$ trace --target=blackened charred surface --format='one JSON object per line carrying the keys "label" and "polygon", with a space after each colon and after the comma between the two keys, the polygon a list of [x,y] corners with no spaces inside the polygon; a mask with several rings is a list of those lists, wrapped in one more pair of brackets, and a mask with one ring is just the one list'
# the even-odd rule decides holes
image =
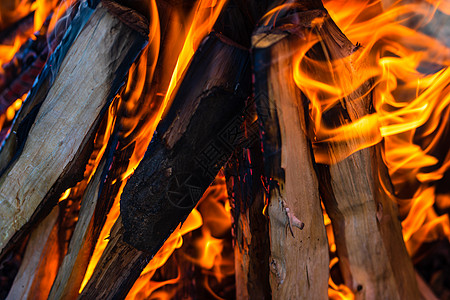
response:
{"label": "blackened charred surface", "polygon": [[277,168],[273,166],[281,166],[281,137],[276,106],[274,100],[269,98],[268,89],[269,84],[267,81],[268,76],[267,75],[267,62],[271,60],[271,52],[264,49],[253,48],[255,92],[256,91],[255,99],[257,108],[258,120],[260,124],[262,132],[262,141],[264,148],[265,174],[270,174],[279,178],[284,178],[284,171],[281,167]]}
{"label": "blackened charred surface", "polygon": [[[147,15],[150,9],[143,10],[139,10],[131,8],[127,6],[120,5],[113,1],[106,1],[102,1],[103,6],[107,8],[109,12],[119,19],[125,24],[137,32],[138,32],[144,36],[148,36],[149,32],[149,27],[148,20],[151,18]],[[144,14],[138,13],[141,11],[145,12]]]}
{"label": "blackened charred surface", "polygon": [[147,253],[140,251],[123,241],[123,228],[120,216],[111,230],[108,244],[106,249],[97,265],[94,273],[86,286],[78,297],[77,300],[106,299],[124,299],[139,276],[152,257]]}
{"label": "blackened charred surface", "polygon": [[[261,149],[261,142],[258,136],[248,148],[238,148],[228,162],[225,171],[225,175],[227,179],[227,187],[229,196],[232,202],[233,224],[233,230],[235,242],[236,280],[236,285],[237,297],[253,299],[271,299],[271,293],[269,281],[269,264],[263,262],[269,262],[270,252],[268,218],[262,213],[264,209],[264,196],[265,190],[261,178],[264,173],[263,155]],[[251,232],[251,237],[250,242],[245,235],[246,230]],[[249,260],[248,264],[243,262]]]}
{"label": "blackened charred surface", "polygon": [[222,166],[230,156],[238,140],[233,134],[242,122],[242,112],[246,98],[250,95],[251,83],[248,51],[229,45],[218,34],[212,33],[204,42],[195,55],[175,97],[169,112],[158,127],[144,158],[125,187],[121,199],[121,212],[125,229],[124,240],[138,249],[154,254],[180,222],[184,221]]}

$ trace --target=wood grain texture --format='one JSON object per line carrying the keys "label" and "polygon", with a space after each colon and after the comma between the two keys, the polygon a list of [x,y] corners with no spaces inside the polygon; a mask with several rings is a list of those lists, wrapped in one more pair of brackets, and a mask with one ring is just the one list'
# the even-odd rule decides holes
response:
{"label": "wood grain texture", "polygon": [[58,196],[81,176],[89,154],[93,136],[109,102],[118,90],[129,67],[147,41],[145,37],[126,26],[110,14],[108,10],[99,5],[93,15],[68,52],[64,60],[53,84],[43,102],[30,129],[20,156],[11,163],[0,179],[0,227],[1,231],[0,248],[4,247],[16,232],[20,231],[40,210],[56,201]]}
{"label": "wood grain texture", "polygon": [[[269,181],[268,212],[270,220],[270,245],[271,249],[270,266],[270,281],[273,299],[327,299],[329,255],[318,190],[318,182],[312,165],[311,148],[304,131],[304,114],[299,91],[292,78],[292,49],[298,46],[298,37],[275,31],[261,35],[258,31],[254,36],[253,50],[256,100],[259,119],[262,125],[264,154],[266,169],[266,175]],[[294,226],[299,219],[305,226],[301,229]]]}

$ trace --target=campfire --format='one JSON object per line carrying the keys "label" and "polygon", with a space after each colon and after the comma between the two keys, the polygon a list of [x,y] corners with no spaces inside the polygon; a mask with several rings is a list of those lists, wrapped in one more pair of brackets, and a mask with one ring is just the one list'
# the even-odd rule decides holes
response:
{"label": "campfire", "polygon": [[157,0],[140,1],[114,0],[26,0],[0,3],[0,259],[0,299],[425,299],[450,298],[448,271],[450,260],[449,118],[450,114],[450,3],[430,0],[317,0],[313,1]]}

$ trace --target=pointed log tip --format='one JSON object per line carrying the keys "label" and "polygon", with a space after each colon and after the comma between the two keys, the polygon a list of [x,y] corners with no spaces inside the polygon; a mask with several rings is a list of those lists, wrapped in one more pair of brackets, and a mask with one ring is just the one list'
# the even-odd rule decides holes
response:
{"label": "pointed log tip", "polygon": [[102,0],[101,2],[102,6],[106,8],[110,13],[116,17],[122,22],[132,29],[136,31],[142,35],[148,38],[149,32],[149,20],[143,15],[137,11],[133,9],[123,6],[113,1],[107,0]]}

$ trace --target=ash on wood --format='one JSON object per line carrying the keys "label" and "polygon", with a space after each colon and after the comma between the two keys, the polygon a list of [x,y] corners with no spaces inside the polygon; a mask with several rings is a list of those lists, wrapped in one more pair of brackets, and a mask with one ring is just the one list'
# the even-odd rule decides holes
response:
{"label": "ash on wood", "polygon": [[[2,234],[0,241],[0,248],[4,248],[14,235],[18,236],[24,227],[48,212],[48,208],[53,206],[61,193],[81,178],[92,146],[92,140],[101,119],[112,99],[122,84],[124,76],[146,42],[146,36],[131,29],[106,9],[104,4],[100,4],[66,54],[52,86],[47,90],[47,84],[39,85],[33,101],[37,101],[32,110],[35,114],[19,117],[18,119],[29,124],[19,149],[2,174],[1,179],[0,226]],[[109,3],[108,7],[119,5]],[[25,108],[24,113],[30,112]],[[147,26],[141,30],[146,31]]]}

